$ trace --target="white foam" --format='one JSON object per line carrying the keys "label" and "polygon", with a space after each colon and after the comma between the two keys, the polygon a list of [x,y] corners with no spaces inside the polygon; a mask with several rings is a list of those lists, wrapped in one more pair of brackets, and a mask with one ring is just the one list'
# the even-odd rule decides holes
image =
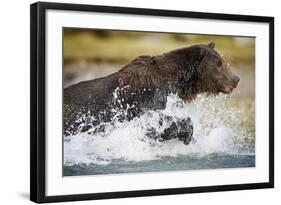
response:
{"label": "white foam", "polygon": [[[82,133],[64,138],[64,163],[68,165],[79,164],[107,164],[117,160],[134,161],[152,160],[164,157],[173,157],[183,155],[193,155],[199,157],[213,153],[246,154],[254,154],[252,150],[247,149],[243,140],[244,138],[249,137],[250,133],[246,130],[241,128],[239,124],[239,110],[228,108],[225,103],[231,98],[225,95],[221,95],[214,97],[209,97],[202,95],[198,96],[196,100],[189,104],[185,104],[175,95],[169,95],[166,109],[162,111],[150,111],[139,117],[135,118],[131,121],[122,123],[117,122],[113,125],[108,123],[105,127],[105,132],[93,135]],[[166,126],[159,127],[159,113],[161,112],[175,118],[186,118],[187,116],[191,118],[194,126],[194,141],[189,145],[185,145],[181,142],[175,139],[170,141],[160,142],[153,140],[145,136],[146,128],[153,126],[157,131],[161,132]]]}

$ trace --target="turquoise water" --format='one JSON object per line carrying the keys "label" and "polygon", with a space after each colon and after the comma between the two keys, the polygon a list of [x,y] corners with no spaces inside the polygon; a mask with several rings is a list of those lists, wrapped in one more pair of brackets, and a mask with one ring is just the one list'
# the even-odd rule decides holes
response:
{"label": "turquoise water", "polygon": [[105,165],[90,164],[88,165],[84,164],[68,166],[64,166],[64,176],[91,175],[103,174],[107,174],[134,173],[144,172],[175,171],[189,170],[208,169],[228,168],[249,167],[255,167],[255,155],[233,155],[215,154],[211,154],[200,158],[187,156],[173,157],[166,157],[161,159],[153,160],[138,162],[134,162],[118,161]]}

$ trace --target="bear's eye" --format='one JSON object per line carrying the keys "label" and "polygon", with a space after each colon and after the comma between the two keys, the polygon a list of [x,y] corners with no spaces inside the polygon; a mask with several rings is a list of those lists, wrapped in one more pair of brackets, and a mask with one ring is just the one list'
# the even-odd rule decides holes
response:
{"label": "bear's eye", "polygon": [[222,61],[220,59],[217,63],[217,66],[220,66],[218,67],[222,66]]}

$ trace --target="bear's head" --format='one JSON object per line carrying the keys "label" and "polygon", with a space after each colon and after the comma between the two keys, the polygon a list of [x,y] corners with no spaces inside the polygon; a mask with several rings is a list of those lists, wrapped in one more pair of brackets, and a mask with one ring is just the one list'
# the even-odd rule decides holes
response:
{"label": "bear's head", "polygon": [[214,94],[215,95],[221,93],[228,94],[232,92],[237,86],[240,78],[232,73],[228,65],[219,53],[214,49],[216,44],[212,42],[206,45],[196,45],[189,47],[175,50],[169,54],[171,59],[176,63],[177,68],[173,71],[177,73],[177,78],[176,89],[179,96],[186,101],[190,101],[197,97],[195,96],[200,93]]}
{"label": "bear's head", "polygon": [[198,72],[201,78],[201,88],[203,92],[212,93],[217,94],[221,92],[225,94],[231,93],[237,86],[240,78],[232,73],[229,67],[228,63],[225,62],[221,55],[217,53],[214,49],[215,43],[212,42],[207,45],[200,46],[200,51]]}

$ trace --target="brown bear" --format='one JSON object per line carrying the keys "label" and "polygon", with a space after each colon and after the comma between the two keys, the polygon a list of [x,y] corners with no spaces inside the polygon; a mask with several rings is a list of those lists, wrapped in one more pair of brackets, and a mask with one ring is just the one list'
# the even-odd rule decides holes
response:
{"label": "brown bear", "polygon": [[[226,94],[231,93],[238,83],[240,79],[231,72],[223,58],[214,50],[215,44],[212,42],[207,45],[195,45],[170,51],[161,55],[153,56],[140,56],[135,59],[116,72],[104,77],[79,83],[68,87],[64,89],[64,131],[65,135],[86,131],[98,125],[102,122],[110,122],[114,119],[118,119],[119,121],[130,120],[147,110],[165,109],[168,95],[172,93],[177,94],[184,102],[189,102],[196,98],[197,94],[204,93],[216,95],[221,92]],[[165,134],[160,136],[161,139],[179,138],[187,144],[190,142],[192,134],[192,125],[191,121],[187,116],[187,119],[172,124]],[[169,120],[169,116],[164,116],[162,120]],[[178,133],[179,127],[181,128]]]}

